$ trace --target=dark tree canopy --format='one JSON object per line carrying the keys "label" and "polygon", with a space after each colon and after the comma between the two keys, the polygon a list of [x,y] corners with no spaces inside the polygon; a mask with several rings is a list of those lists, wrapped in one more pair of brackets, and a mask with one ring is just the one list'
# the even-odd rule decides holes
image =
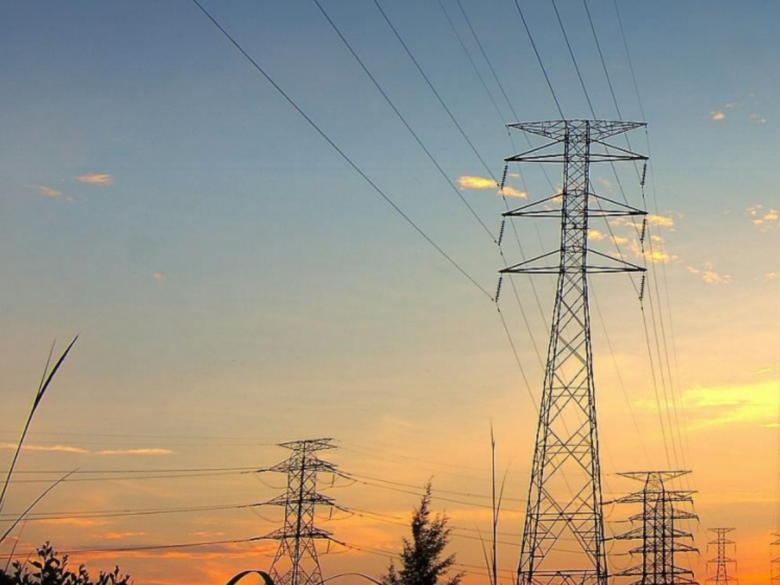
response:
{"label": "dark tree canopy", "polygon": [[413,510],[411,526],[412,532],[412,540],[405,538],[400,560],[401,568],[397,570],[393,561],[389,564],[388,572],[381,580],[387,585],[459,585],[464,573],[460,573],[448,578],[446,574],[455,561],[455,554],[443,557],[450,538],[450,529],[447,525],[448,519],[446,515],[437,514],[431,518],[430,506],[431,498],[431,483],[427,482],[419,508]]}
{"label": "dark tree canopy", "polygon": [[110,573],[101,572],[94,581],[87,571],[84,565],[80,565],[76,573],[68,569],[68,555],[58,558],[58,554],[48,542],[37,550],[37,559],[29,561],[29,567],[19,562],[14,562],[11,572],[7,573],[0,568],[0,585],[130,585],[130,576],[120,574],[118,566]]}

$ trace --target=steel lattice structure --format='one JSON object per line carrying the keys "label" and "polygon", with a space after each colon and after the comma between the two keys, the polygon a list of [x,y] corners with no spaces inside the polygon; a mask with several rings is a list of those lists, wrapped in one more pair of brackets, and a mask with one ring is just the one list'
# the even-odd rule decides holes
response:
{"label": "steel lattice structure", "polygon": [[[315,509],[317,505],[333,505],[333,499],[316,492],[317,474],[321,472],[335,473],[336,466],[317,457],[316,452],[333,448],[332,439],[314,439],[283,443],[278,445],[292,450],[294,455],[269,470],[287,474],[287,492],[267,503],[284,507],[285,515],[283,527],[266,535],[265,538],[279,540],[279,546],[269,572],[276,585],[320,585],[323,581],[315,544],[316,539],[329,539],[332,533],[314,526]],[[283,570],[280,565],[286,565]]]}
{"label": "steel lattice structure", "polygon": [[631,555],[641,555],[641,563],[613,574],[618,577],[640,577],[629,585],[697,585],[692,571],[676,564],[675,557],[677,553],[698,552],[695,547],[680,540],[693,540],[692,533],[679,529],[676,524],[680,520],[698,519],[696,515],[679,507],[682,504],[693,504],[693,490],[668,490],[665,482],[689,473],[689,471],[642,471],[623,473],[617,475],[644,482],[643,489],[614,501],[621,504],[641,504],[643,510],[629,519],[637,527],[613,538],[617,540],[640,540],[641,545],[629,551]]}
{"label": "steel lattice structure", "polygon": [[776,533],[772,534],[775,539],[770,544],[771,557],[770,566],[770,585],[780,585],[780,556],[777,556],[777,551],[780,546],[780,534]]}
{"label": "steel lattice structure", "polygon": [[712,528],[708,530],[714,532],[716,536],[715,540],[709,542],[708,545],[714,545],[717,551],[716,558],[708,560],[708,566],[714,564],[716,567],[715,575],[707,579],[707,583],[713,583],[716,585],[728,585],[732,583],[738,584],[738,579],[730,575],[728,571],[728,566],[733,565],[736,571],[736,560],[728,556],[727,551],[728,547],[737,544],[732,540],[727,539],[726,535],[734,530],[734,528]]}
{"label": "steel lattice structure", "polygon": [[[504,269],[502,273],[545,273],[558,275],[552,322],[518,573],[518,585],[606,585],[607,577],[602,509],[602,495],[593,375],[588,289],[588,274],[643,271],[640,267],[587,248],[589,220],[594,217],[645,216],[646,212],[596,195],[590,191],[590,163],[645,160],[646,157],[606,143],[606,139],[645,125],[632,122],[589,120],[561,120],[515,124],[510,127],[551,139],[548,143],[507,159],[506,163],[519,162],[559,163],[563,165],[562,193],[505,213],[505,217],[559,217],[561,221],[560,249]],[[598,260],[589,265],[589,254]],[[557,254],[558,262],[549,262]]]}

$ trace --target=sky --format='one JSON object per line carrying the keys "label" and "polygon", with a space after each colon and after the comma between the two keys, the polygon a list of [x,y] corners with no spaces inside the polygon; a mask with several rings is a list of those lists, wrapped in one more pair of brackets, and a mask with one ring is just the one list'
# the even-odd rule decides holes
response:
{"label": "sky", "polygon": [[[503,263],[495,243],[504,210],[554,195],[562,182],[560,167],[510,166],[503,199],[495,187],[507,158],[540,143],[505,125],[525,121],[596,117],[648,123],[613,143],[650,156],[644,193],[640,187],[641,165],[594,165],[590,177],[596,193],[649,209],[648,245],[642,254],[634,225],[592,222],[591,247],[648,267],[644,299],[638,300],[641,279],[624,274],[592,276],[590,287],[598,418],[606,501],[639,488],[616,473],[635,470],[690,469],[675,487],[693,490],[698,521],[689,525],[701,554],[681,558],[702,582],[712,574],[709,527],[734,527],[736,573],[744,585],[769,581],[771,532],[780,531],[778,477],[779,319],[777,246],[780,222],[776,172],[780,48],[774,30],[780,11],[775,2],[570,0],[519,2],[528,30],[512,0],[203,2],[203,6],[256,64],[251,63],[192,1],[39,2],[0,4],[0,372],[0,469],[7,469],[53,341],[60,352],[75,334],[80,337],[36,414],[0,521],[7,527],[52,481],[77,470],[47,495],[1,549],[23,558],[46,540],[96,571],[118,565],[141,585],[222,584],[241,569],[269,569],[276,541],[241,542],[278,529],[282,510],[261,504],[279,495],[286,479],[278,474],[247,472],[272,466],[290,455],[278,442],[331,436],[338,448],[321,454],[348,477],[322,476],[319,487],[348,511],[318,510],[318,521],[344,544],[320,548],[323,574],[384,574],[427,480],[433,481],[434,510],[450,516],[452,546],[469,585],[487,583],[481,544],[490,527],[491,425],[495,434],[497,473],[507,481],[499,528],[501,583],[510,583],[517,565],[555,283],[549,276],[505,278],[500,299],[506,330],[492,300]],[[517,219],[506,225],[502,249],[509,264],[557,248],[556,221]],[[620,533],[634,510],[606,507],[607,533]],[[609,542],[610,566],[616,571],[630,564],[622,544]]]}

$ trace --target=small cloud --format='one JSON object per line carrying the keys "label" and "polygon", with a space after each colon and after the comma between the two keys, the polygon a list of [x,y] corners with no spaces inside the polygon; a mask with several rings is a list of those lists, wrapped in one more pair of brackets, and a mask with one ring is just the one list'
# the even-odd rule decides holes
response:
{"label": "small cloud", "polygon": [[780,273],[776,272],[770,272],[765,274],[765,279],[770,282],[776,282],[780,280]]}
{"label": "small cloud", "polygon": [[500,194],[505,196],[512,197],[527,198],[527,193],[523,191],[520,191],[510,186],[506,185],[500,192]]}
{"label": "small cloud", "polygon": [[590,229],[588,232],[588,240],[599,241],[603,240],[607,238],[606,234],[596,229]]}
{"label": "small cloud", "polygon": [[646,215],[648,224],[656,225],[660,227],[674,227],[674,218],[667,216],[663,216],[651,214]]}
{"label": "small cloud", "polygon": [[101,450],[96,453],[99,455],[153,455],[157,456],[162,455],[168,455],[174,453],[171,450],[162,448],[136,448],[134,449]]}
{"label": "small cloud", "polygon": [[610,189],[612,187],[612,183],[606,178],[600,177],[599,180],[600,184],[606,188]]}
{"label": "small cloud", "polygon": [[89,173],[76,177],[76,180],[80,182],[94,185],[105,186],[111,186],[114,182],[112,175],[105,173]]}
{"label": "small cloud", "polygon": [[765,210],[763,205],[759,204],[746,208],[746,214],[751,218],[751,222],[755,225],[762,231],[767,231],[776,227],[780,227],[780,213],[776,210],[772,208]]}
{"label": "small cloud", "polygon": [[669,262],[673,259],[667,252],[660,250],[654,250],[650,252],[646,252],[646,256],[649,261],[653,263],[665,263]]}
{"label": "small cloud", "polygon": [[732,277],[729,275],[722,275],[715,271],[712,262],[705,262],[704,268],[700,269],[692,266],[687,267],[688,271],[693,275],[698,276],[707,284],[713,285],[716,284],[728,284],[732,282]]}
{"label": "small cloud", "polygon": [[479,176],[467,176],[466,175],[458,177],[458,183],[461,189],[473,189],[482,190],[486,189],[493,190],[498,190],[500,195],[511,197],[527,198],[527,193],[516,189],[512,186],[506,185],[499,190],[499,186],[493,179]]}
{"label": "small cloud", "polygon": [[619,245],[624,245],[628,243],[629,243],[629,239],[625,237],[619,236],[613,236],[611,239],[614,244]]}
{"label": "small cloud", "polygon": [[520,179],[520,174],[518,173],[508,173],[508,175],[507,176],[518,179]]}
{"label": "small cloud", "polygon": [[166,276],[163,273],[159,272],[154,272],[152,275],[152,279],[156,282],[161,283],[159,282],[163,282],[166,280]]}
{"label": "small cloud", "polygon": [[637,240],[631,240],[631,248],[634,254],[638,257],[644,257],[646,261],[656,264],[663,263],[667,263],[678,260],[678,256],[671,255],[662,249],[656,249],[648,250],[642,248]]}
{"label": "small cloud", "polygon": [[[53,452],[85,454],[90,452],[87,450],[82,448],[66,445],[45,445],[25,444],[22,449],[29,451]],[[15,450],[18,445],[11,443],[0,443],[0,449],[11,450]]]}
{"label": "small cloud", "polygon": [[749,121],[753,123],[762,124],[766,123],[766,118],[762,117],[755,113],[751,113],[748,117]]}
{"label": "small cloud", "polygon": [[[35,190],[40,194],[50,198],[64,198],[62,192],[48,187],[43,185],[28,185],[28,187]],[[65,200],[72,201],[69,197]]]}
{"label": "small cloud", "polygon": [[137,532],[126,531],[124,532],[110,532],[98,535],[96,535],[98,538],[106,540],[122,540],[128,538],[146,535],[146,532],[141,531]]}
{"label": "small cloud", "polygon": [[714,111],[712,112],[711,113],[711,120],[716,121],[720,121],[725,120],[726,116],[725,112],[721,111]]}
{"label": "small cloud", "polygon": [[477,176],[459,176],[458,183],[461,189],[497,189],[498,186],[495,180],[489,178]]}

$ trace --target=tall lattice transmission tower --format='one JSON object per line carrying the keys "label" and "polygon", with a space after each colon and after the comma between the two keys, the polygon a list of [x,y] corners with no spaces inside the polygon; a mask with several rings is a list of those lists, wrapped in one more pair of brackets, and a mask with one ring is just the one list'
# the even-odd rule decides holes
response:
{"label": "tall lattice transmission tower", "polygon": [[777,554],[780,546],[780,534],[774,532],[772,535],[774,539],[770,544],[770,585],[780,585],[780,555]]}
{"label": "tall lattice transmission tower", "polygon": [[328,531],[315,527],[315,506],[320,505],[332,506],[334,502],[332,498],[316,493],[317,473],[336,473],[336,466],[317,457],[316,453],[323,450],[335,448],[330,438],[303,440],[281,443],[279,446],[292,450],[293,454],[285,461],[268,470],[287,474],[287,488],[285,493],[267,503],[284,507],[284,527],[267,534],[265,538],[279,540],[279,545],[269,572],[276,585],[320,585],[323,580],[315,543],[316,539],[329,539],[332,535]]}
{"label": "tall lattice transmission tower", "polygon": [[[602,497],[588,294],[588,274],[644,271],[642,267],[588,249],[589,220],[596,217],[645,216],[647,212],[596,195],[591,191],[590,163],[646,160],[646,157],[607,143],[607,139],[645,125],[632,122],[591,120],[560,120],[515,124],[510,127],[552,140],[546,144],[506,159],[506,163],[519,162],[561,163],[563,167],[562,191],[548,198],[505,213],[504,217],[557,217],[561,219],[560,249],[504,269],[501,273],[558,274],[551,329],[518,573],[518,585],[606,585],[607,578],[602,507]],[[589,256],[595,257],[596,263],[589,263]]]}
{"label": "tall lattice transmission tower", "polygon": [[713,576],[707,579],[707,583],[714,583],[714,585],[729,585],[732,583],[737,584],[739,579],[729,574],[728,567],[732,565],[736,571],[736,560],[728,556],[728,548],[737,544],[733,541],[728,539],[726,535],[734,530],[734,528],[712,528],[708,530],[716,534],[716,539],[711,541],[707,544],[716,547],[716,557],[712,559],[708,560],[708,566],[714,564],[716,568]]}
{"label": "tall lattice transmission tower", "polygon": [[670,490],[665,483],[686,474],[690,471],[642,471],[621,473],[617,475],[644,482],[643,489],[614,501],[620,504],[640,504],[643,510],[629,519],[635,527],[625,533],[615,536],[615,540],[630,540],[641,541],[640,545],[629,551],[632,556],[641,554],[641,563],[615,573],[614,577],[639,577],[629,585],[697,585],[692,571],[677,564],[676,557],[679,553],[687,553],[698,552],[697,548],[683,541],[693,541],[692,533],[679,528],[678,521],[698,519],[695,514],[682,508],[683,503],[693,505],[693,490]]}

